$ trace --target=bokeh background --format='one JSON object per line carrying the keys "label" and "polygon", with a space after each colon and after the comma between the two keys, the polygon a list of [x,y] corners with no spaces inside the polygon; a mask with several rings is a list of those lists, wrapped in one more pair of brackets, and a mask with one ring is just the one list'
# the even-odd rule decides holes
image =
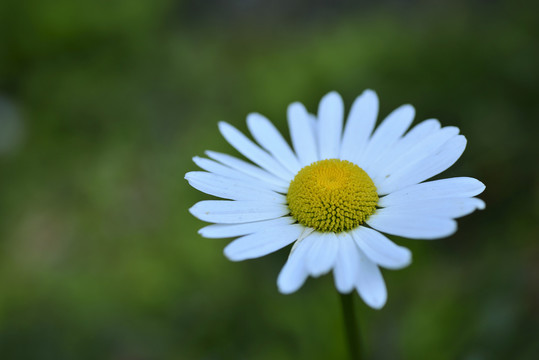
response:
{"label": "bokeh background", "polygon": [[183,174],[196,168],[190,159],[208,149],[237,154],[218,133],[216,122],[223,119],[246,131],[245,116],[253,110],[267,115],[287,137],[286,105],[299,100],[315,113],[319,99],[332,89],[341,92],[348,106],[366,88],[375,89],[380,96],[382,117],[404,102],[415,105],[418,119],[438,117],[444,125],[457,125],[470,141],[464,156],[444,176],[474,176],[488,185],[483,197],[488,209],[459,220],[459,233],[440,241],[395,240],[413,250],[414,263],[402,271],[384,271],[390,300],[382,311],[371,310],[357,299],[364,350],[370,359],[536,359],[539,353],[539,289],[538,198],[539,44],[538,3],[534,1],[317,1],[271,2],[258,0],[228,1],[118,0],[107,1],[39,0],[1,0],[0,5],[0,359],[334,359],[346,357],[340,305],[331,275],[309,281],[295,295],[279,295],[275,281],[288,252],[284,250],[258,260],[232,263],[221,254],[227,240],[202,239],[196,231],[205,224],[189,215],[187,208],[208,196],[188,187]]}

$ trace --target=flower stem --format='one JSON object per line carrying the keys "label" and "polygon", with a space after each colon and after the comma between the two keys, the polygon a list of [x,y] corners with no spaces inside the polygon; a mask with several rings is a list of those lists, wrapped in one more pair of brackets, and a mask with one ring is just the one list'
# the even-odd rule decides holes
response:
{"label": "flower stem", "polygon": [[348,346],[350,360],[361,360],[360,345],[360,337],[358,324],[355,313],[354,306],[354,292],[347,294],[340,294],[341,301],[343,314],[344,323]]}

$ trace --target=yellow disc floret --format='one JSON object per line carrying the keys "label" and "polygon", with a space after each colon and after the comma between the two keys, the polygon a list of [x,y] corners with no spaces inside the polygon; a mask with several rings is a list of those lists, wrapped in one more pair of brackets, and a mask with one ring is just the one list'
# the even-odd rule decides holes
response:
{"label": "yellow disc floret", "polygon": [[316,162],[300,170],[290,184],[287,196],[289,208],[292,216],[301,224],[322,232],[340,232],[350,230],[364,223],[369,216],[375,212],[378,201],[378,195],[374,183],[364,170],[349,161],[336,159],[329,159]]}

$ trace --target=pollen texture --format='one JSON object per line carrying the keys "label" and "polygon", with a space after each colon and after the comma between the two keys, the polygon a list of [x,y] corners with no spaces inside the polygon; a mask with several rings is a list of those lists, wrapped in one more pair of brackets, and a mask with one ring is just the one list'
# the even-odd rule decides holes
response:
{"label": "pollen texture", "polygon": [[378,201],[378,195],[374,183],[364,170],[349,161],[336,159],[320,160],[300,170],[290,184],[287,196],[288,204],[291,214],[300,224],[322,232],[340,232],[350,230],[364,223],[369,216],[375,212]]}

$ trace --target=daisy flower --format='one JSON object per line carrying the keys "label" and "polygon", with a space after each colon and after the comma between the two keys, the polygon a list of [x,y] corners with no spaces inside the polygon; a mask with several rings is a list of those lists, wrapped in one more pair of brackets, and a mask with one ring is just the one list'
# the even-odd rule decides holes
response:
{"label": "daisy flower", "polygon": [[335,286],[340,293],[349,293],[355,289],[366,304],[375,309],[383,307],[387,299],[387,290],[380,269],[401,269],[411,264],[411,251],[389,240],[385,234],[414,239],[435,239],[450,236],[458,229],[455,219],[485,207],[484,201],[474,198],[486,188],[480,181],[469,177],[457,177],[431,181],[425,181],[447,169],[463,154],[467,139],[453,126],[441,127],[439,120],[427,119],[408,130],[416,112],[411,105],[403,105],[392,112],[375,128],[379,105],[378,96],[371,90],[366,90],[354,101],[344,125],[344,104],[339,94],[333,91],[322,98],[316,116],[309,113],[301,103],[291,103],[287,112],[292,148],[270,121],[258,113],[247,115],[248,128],[256,143],[228,123],[220,122],[219,129],[226,140],[251,163],[223,153],[207,151],[208,158],[194,157],[194,162],[205,171],[188,172],[185,177],[191,186],[203,192],[227,200],[209,200],[198,202],[189,210],[196,218],[213,224],[198,230],[206,238],[237,238],[225,247],[224,253],[231,261],[239,261],[263,256],[293,244],[287,261],[279,274],[277,282],[280,292],[288,294],[298,290],[309,276],[318,277],[333,270]]}

